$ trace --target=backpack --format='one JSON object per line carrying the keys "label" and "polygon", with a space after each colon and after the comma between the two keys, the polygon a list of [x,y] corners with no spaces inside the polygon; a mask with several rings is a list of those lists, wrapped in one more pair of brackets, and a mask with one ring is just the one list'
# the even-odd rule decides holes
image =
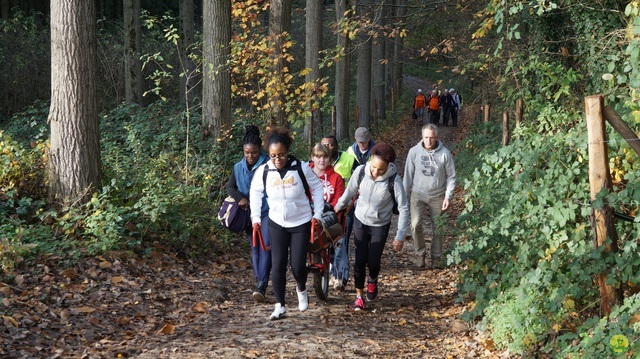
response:
{"label": "backpack", "polygon": [[218,217],[223,227],[233,232],[240,233],[250,228],[251,224],[250,210],[247,208],[241,208],[232,196],[228,196],[223,202],[218,212]]}
{"label": "backpack", "polygon": [[[392,198],[393,202],[393,207],[392,212],[397,215],[399,214],[398,205],[397,200],[396,202],[395,194],[394,183],[397,173],[394,174],[388,178],[388,186],[387,186]],[[361,169],[363,170],[360,171],[357,183],[359,188],[362,181],[364,177],[364,168]],[[362,165],[359,167],[364,167],[366,165]]]}

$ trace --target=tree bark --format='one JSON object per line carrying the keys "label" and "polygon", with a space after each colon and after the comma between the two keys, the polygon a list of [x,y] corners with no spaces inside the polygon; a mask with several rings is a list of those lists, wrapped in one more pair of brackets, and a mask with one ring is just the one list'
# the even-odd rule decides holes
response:
{"label": "tree bark", "polygon": [[[358,46],[358,59],[356,101],[358,116],[357,120],[359,126],[370,127],[371,109],[371,100],[372,82],[371,63],[372,59],[371,36],[370,31],[361,31],[358,37],[359,41]],[[358,14],[363,20],[367,18],[371,21],[372,13],[372,0],[364,0],[358,6],[357,10]]]}
{"label": "tree bark", "polygon": [[[274,68],[274,76],[277,76],[277,88],[285,89],[285,69],[289,65],[283,55],[282,47],[287,36],[289,36],[291,31],[291,16],[292,4],[291,0],[272,0],[270,5],[269,20],[269,34],[274,40],[273,44]],[[289,126],[284,106],[285,98],[284,94],[280,92],[272,98],[272,106],[274,113],[272,117],[271,124],[285,127]]]}
{"label": "tree bark", "polygon": [[[350,39],[339,31],[337,34],[337,46],[343,50],[343,56],[336,62],[335,73],[335,97],[334,101],[336,116],[336,137],[339,141],[350,137],[349,134],[349,85],[350,81],[349,70],[349,62],[350,56],[348,56],[350,45]],[[349,0],[335,0],[336,14],[336,20],[339,24],[345,18],[345,13],[349,7]]]}
{"label": "tree bark", "polygon": [[310,147],[313,143],[313,134],[322,124],[322,115],[321,111],[322,105],[322,100],[318,93],[319,81],[321,77],[321,72],[319,68],[319,59],[322,48],[322,30],[323,23],[322,19],[323,13],[323,0],[307,0],[306,17],[306,33],[305,56],[305,67],[311,70],[305,75],[305,83],[314,84],[307,97],[311,99],[310,107],[311,115],[306,117],[305,126],[305,137]]}
{"label": "tree bark", "polygon": [[48,159],[49,192],[52,200],[58,200],[67,205],[78,205],[84,203],[91,198],[91,192],[101,186],[101,174],[100,143],[96,91],[96,61],[97,51],[95,2],[82,0],[52,0],[50,9],[51,13],[51,100],[48,120],[51,128],[50,147]]}
{"label": "tree bark", "polygon": [[[372,78],[373,88],[373,94],[374,102],[373,115],[377,122],[386,118],[386,99],[385,84],[386,86],[385,76],[386,66],[383,60],[385,53],[385,37],[382,30],[376,31],[377,36],[372,39],[372,68],[373,74]],[[387,5],[385,0],[383,0],[376,3],[375,8],[375,13],[376,25],[383,26],[384,22],[385,8]]]}
{"label": "tree bark", "polygon": [[184,104],[193,100],[198,91],[198,79],[195,71],[196,67],[190,56],[192,53],[192,49],[194,42],[194,0],[180,0],[179,5],[181,28],[180,52],[181,56],[181,70],[184,74],[180,79],[180,102]]}
{"label": "tree bark", "polygon": [[203,47],[204,57],[202,115],[203,122],[208,129],[208,134],[218,136],[223,129],[231,125],[231,83],[228,62],[230,52],[231,30],[231,0],[203,1]]}
{"label": "tree bark", "polygon": [[141,5],[140,0],[124,0],[124,26],[125,60],[125,101],[129,104],[137,104],[141,105],[143,102],[143,84],[142,65],[140,57],[142,43],[141,30],[141,22],[140,18],[141,12]]}
{"label": "tree bark", "polygon": [[[403,69],[404,54],[403,52],[404,42],[402,37],[396,36],[394,39],[393,62],[394,70],[392,78],[392,85],[394,88],[395,99],[400,99],[402,91]],[[399,28],[405,28],[405,20],[407,13],[407,0],[396,0],[395,16],[394,21],[394,27]]]}

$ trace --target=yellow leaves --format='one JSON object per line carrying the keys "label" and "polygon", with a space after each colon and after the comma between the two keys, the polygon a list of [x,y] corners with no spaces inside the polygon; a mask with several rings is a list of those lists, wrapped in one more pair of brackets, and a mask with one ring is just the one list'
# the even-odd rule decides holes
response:
{"label": "yellow leaves", "polygon": [[490,19],[487,19],[482,23],[480,27],[472,36],[473,39],[478,39],[483,37],[487,35],[488,33],[492,28],[494,24],[494,19],[492,18],[488,18]]}
{"label": "yellow leaves", "polygon": [[19,324],[15,319],[10,316],[2,316],[3,321],[5,326],[8,327],[10,326],[17,327],[19,326]]}
{"label": "yellow leaves", "polygon": [[304,68],[304,69],[300,71],[300,75],[303,76],[305,76],[310,73],[312,69],[310,68]]}

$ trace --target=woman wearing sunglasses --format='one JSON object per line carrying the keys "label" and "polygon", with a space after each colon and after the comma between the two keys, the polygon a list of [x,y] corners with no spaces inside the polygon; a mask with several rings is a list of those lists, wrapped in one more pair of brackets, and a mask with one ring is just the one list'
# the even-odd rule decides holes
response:
{"label": "woman wearing sunglasses", "polygon": [[[274,320],[286,317],[285,297],[287,260],[289,259],[293,275],[296,281],[296,289],[300,312],[308,309],[308,297],[306,289],[307,273],[306,259],[310,237],[312,217],[321,220],[324,204],[322,183],[306,162],[301,162],[289,153],[293,141],[287,129],[272,129],[267,135],[267,145],[270,161],[258,169],[251,183],[250,196],[251,217],[254,228],[261,226],[260,215],[262,200],[265,195],[269,206],[268,225],[271,243],[272,265],[272,283],[276,305],[269,319]],[[313,210],[309,200],[313,201]],[[308,197],[311,192],[312,198]]]}

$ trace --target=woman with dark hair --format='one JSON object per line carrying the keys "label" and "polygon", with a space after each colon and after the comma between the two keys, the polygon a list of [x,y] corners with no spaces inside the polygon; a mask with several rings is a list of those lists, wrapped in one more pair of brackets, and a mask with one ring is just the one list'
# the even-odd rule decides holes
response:
{"label": "woman with dark hair", "polygon": [[[270,317],[271,320],[280,319],[286,316],[285,298],[287,259],[289,259],[293,275],[297,283],[296,290],[298,297],[299,311],[305,311],[308,307],[308,297],[306,289],[307,273],[306,260],[311,231],[312,217],[321,221],[323,210],[323,185],[307,163],[299,160],[289,153],[292,139],[287,129],[272,129],[268,135],[267,144],[270,160],[258,169],[251,183],[250,198],[251,215],[253,226],[261,228],[266,227],[261,222],[261,204],[266,195],[269,208],[267,228],[270,234],[272,262],[272,282],[276,304],[273,312]],[[311,197],[313,201],[313,211],[310,202]]]}
{"label": "woman with dark hair", "polygon": [[[268,161],[267,155],[261,151],[262,141],[259,130],[256,126],[250,125],[246,127],[242,143],[243,159],[235,164],[230,177],[227,183],[226,188],[229,196],[233,197],[241,208],[249,208],[249,199],[250,185],[256,171],[259,167]],[[270,275],[271,267],[271,254],[269,250],[264,251],[259,243],[253,247],[250,228],[247,231],[247,237],[251,246],[252,262],[257,283],[256,288],[252,295],[253,299],[257,302],[263,302]],[[266,222],[269,209],[265,199],[261,204],[259,215],[262,221]],[[270,243],[269,235],[265,225],[265,230],[261,230],[265,246],[268,247]]]}
{"label": "woman with dark hair", "polygon": [[[358,194],[354,225],[355,262],[354,267],[354,277],[356,292],[356,299],[353,306],[354,310],[361,310],[365,308],[365,301],[372,301],[378,296],[378,277],[381,266],[381,258],[390,228],[393,212],[396,204],[399,212],[398,227],[392,247],[397,251],[401,250],[409,218],[409,213],[407,199],[401,179],[393,162],[396,158],[396,153],[391,146],[383,142],[378,142],[371,150],[371,160],[355,170],[345,192],[338,201],[335,210],[339,211],[344,209],[353,197]],[[370,269],[367,283],[366,300],[364,294],[364,287],[366,275],[366,268]]]}

